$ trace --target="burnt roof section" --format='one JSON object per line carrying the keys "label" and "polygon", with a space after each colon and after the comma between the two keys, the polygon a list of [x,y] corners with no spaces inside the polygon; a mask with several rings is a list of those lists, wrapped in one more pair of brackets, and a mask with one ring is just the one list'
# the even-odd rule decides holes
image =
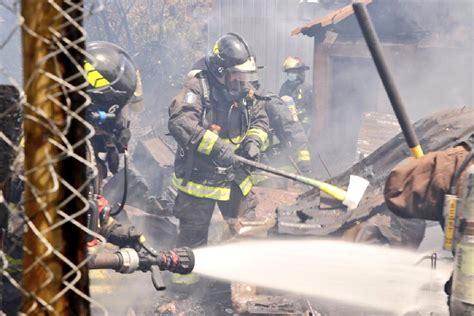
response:
{"label": "burnt roof section", "polygon": [[[415,43],[429,36],[430,34],[449,29],[452,21],[452,16],[451,12],[455,10],[460,11],[454,4],[446,4],[439,0],[431,1],[428,6],[426,2],[420,1],[411,1],[409,2],[397,0],[386,1],[382,0],[360,0],[359,2],[365,3],[371,17],[380,39],[385,42],[398,43]],[[314,20],[301,27],[294,29],[290,34],[295,35],[302,34],[307,36],[314,37],[319,41],[324,41],[327,31],[337,32],[337,42],[347,42],[356,41],[362,38],[362,34],[358,25],[351,5],[348,5],[323,17]]]}
{"label": "burnt roof section", "polygon": [[[314,37],[316,33],[321,32],[321,30],[331,25],[334,25],[345,19],[354,13],[352,8],[352,4],[350,4],[332,12],[324,16],[311,21],[303,26],[292,30],[291,35],[296,35],[301,34],[309,36]],[[371,0],[361,0],[361,2],[367,5],[373,2]]]}

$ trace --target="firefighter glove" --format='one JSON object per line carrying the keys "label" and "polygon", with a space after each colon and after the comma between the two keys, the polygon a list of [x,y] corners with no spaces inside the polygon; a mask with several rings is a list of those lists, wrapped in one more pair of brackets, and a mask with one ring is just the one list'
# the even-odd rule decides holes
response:
{"label": "firefighter glove", "polygon": [[142,243],[145,239],[144,240],[144,235],[140,232],[133,226],[132,225],[129,229],[128,235],[123,241],[123,245],[120,247],[130,247],[138,251],[142,248]]}
{"label": "firefighter glove", "polygon": [[116,146],[108,146],[107,149],[107,154],[106,158],[109,171],[113,174],[117,174],[119,167],[119,154],[118,150]]}
{"label": "firefighter glove", "polygon": [[253,140],[250,140],[244,144],[242,154],[243,157],[252,160],[257,161],[259,160],[260,152],[259,146],[257,142]]}
{"label": "firefighter glove", "polygon": [[127,128],[123,128],[119,133],[117,139],[117,147],[118,147],[120,152],[122,152],[127,148],[129,140],[130,140],[131,136],[131,134],[130,129]]}
{"label": "firefighter glove", "polygon": [[213,155],[217,164],[223,167],[228,167],[233,166],[237,164],[237,160],[235,159],[234,148],[232,145],[225,143],[219,139],[216,143],[217,147]]}
{"label": "firefighter glove", "polygon": [[141,249],[141,243],[143,239],[143,234],[136,229],[135,226],[130,226],[114,222],[103,229],[106,230],[100,233],[106,237],[107,241],[120,247],[120,248],[127,247],[131,247],[137,250]]}

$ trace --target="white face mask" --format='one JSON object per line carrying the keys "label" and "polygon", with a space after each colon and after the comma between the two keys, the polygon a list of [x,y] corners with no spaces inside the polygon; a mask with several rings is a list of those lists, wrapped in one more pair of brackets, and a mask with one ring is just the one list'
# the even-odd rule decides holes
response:
{"label": "white face mask", "polygon": [[297,73],[293,73],[289,72],[288,74],[287,72],[287,78],[289,81],[293,81],[297,80],[298,77]]}

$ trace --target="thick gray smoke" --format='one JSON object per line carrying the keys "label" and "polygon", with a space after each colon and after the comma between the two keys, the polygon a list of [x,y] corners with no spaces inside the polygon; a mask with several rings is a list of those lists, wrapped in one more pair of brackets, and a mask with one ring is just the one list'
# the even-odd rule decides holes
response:
{"label": "thick gray smoke", "polygon": [[[441,109],[464,106],[473,104],[473,38],[473,2],[464,0],[446,1],[392,1],[378,0],[369,5],[369,10],[376,29],[384,45],[384,52],[412,123]],[[330,86],[329,103],[326,108],[329,114],[322,130],[313,133],[313,139],[316,143],[312,150],[320,152],[332,172],[337,173],[350,167],[354,161],[356,142],[361,125],[362,113],[370,111],[394,114],[372,60],[368,58],[361,58],[356,51],[353,55],[350,48],[339,54],[330,56],[330,72],[326,78]],[[368,53],[354,17],[351,16],[335,30],[338,34],[338,41],[356,50],[357,44],[362,44],[363,52]]]}
{"label": "thick gray smoke", "polygon": [[19,9],[17,1],[10,0],[8,1],[0,1],[0,84],[14,84],[16,83],[21,84],[22,80],[21,70],[22,72],[21,43],[21,30],[19,26],[20,21],[18,15]]}
{"label": "thick gray smoke", "polygon": [[[264,0],[239,0],[237,1],[217,1],[209,18],[208,39],[208,49],[210,49],[218,37],[229,32],[234,32],[239,34],[245,39],[256,56],[258,65],[264,67],[260,72],[262,85],[269,91],[278,93],[281,85],[285,79],[285,75],[282,70],[283,62],[287,56],[300,56],[311,68],[313,61],[313,40],[308,37],[302,37],[290,36],[291,31],[295,28],[307,23],[312,19],[319,17],[328,12],[323,6],[303,3],[305,1],[291,0],[280,1]],[[311,74],[307,78],[311,82]]]}
{"label": "thick gray smoke", "polygon": [[[468,0],[439,1],[395,0],[377,0],[368,6],[379,34],[389,34],[388,38],[382,38],[386,48],[386,54],[411,120],[415,121],[441,109],[472,104],[473,98],[473,2]],[[394,114],[372,61],[369,56],[353,16],[346,19],[351,21],[343,27],[345,21],[327,29],[339,33],[337,41],[350,46],[360,44],[366,52],[366,58],[355,58],[349,49],[343,54],[330,56],[330,71],[326,75],[316,68],[316,75],[327,81],[330,87],[328,104],[316,104],[316,108],[325,107],[328,111],[322,126],[316,126],[312,136],[313,159],[318,171],[324,172],[316,153],[320,153],[333,175],[351,166],[355,158],[357,140],[363,113],[370,111]],[[237,1],[217,1],[209,20],[208,44],[209,48],[219,36],[227,32],[238,32],[249,42],[256,55],[258,64],[265,67],[261,72],[263,85],[268,91],[277,92],[285,79],[281,66],[287,55],[301,56],[309,66],[313,68],[313,38],[304,35],[290,36],[290,31],[315,19],[320,18],[351,2],[349,1],[271,1],[241,0]],[[308,82],[312,80],[311,69],[306,76]]]}

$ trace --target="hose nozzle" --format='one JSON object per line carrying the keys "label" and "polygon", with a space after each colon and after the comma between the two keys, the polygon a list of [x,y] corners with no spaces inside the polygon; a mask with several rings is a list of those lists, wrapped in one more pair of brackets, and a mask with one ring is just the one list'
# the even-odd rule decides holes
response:
{"label": "hose nozzle", "polygon": [[163,251],[159,252],[159,269],[163,271],[169,271],[175,273],[184,274],[188,274],[192,272],[194,267],[195,261],[193,252],[190,248],[186,247],[182,247],[171,250]]}

